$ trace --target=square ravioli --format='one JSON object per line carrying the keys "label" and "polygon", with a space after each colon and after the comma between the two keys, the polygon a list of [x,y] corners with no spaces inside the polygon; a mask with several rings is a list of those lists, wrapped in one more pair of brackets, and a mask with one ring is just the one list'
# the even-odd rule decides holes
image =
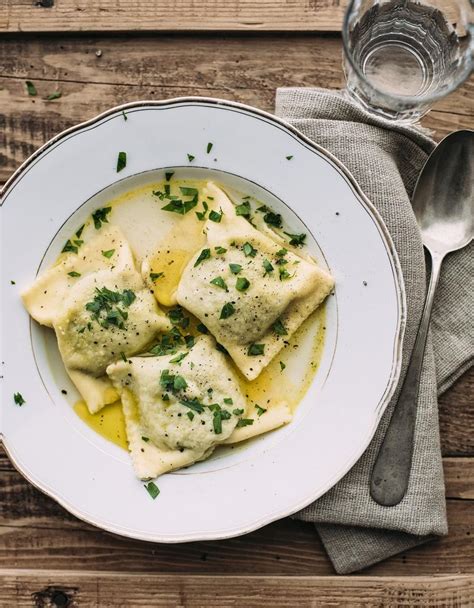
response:
{"label": "square ravioli", "polygon": [[141,352],[149,345],[158,332],[169,328],[169,322],[159,309],[154,298],[146,287],[134,264],[133,255],[127,242],[118,228],[111,226],[103,229],[75,252],[69,252],[62,256],[57,264],[40,276],[22,295],[25,306],[32,317],[40,323],[54,328],[62,358],[68,373],[86,402],[91,413],[98,411],[106,404],[117,400],[117,395],[105,373],[107,366],[115,360]]}
{"label": "square ravioli", "polygon": [[245,417],[246,401],[240,390],[238,382],[224,355],[215,348],[213,337],[204,336],[197,339],[191,350],[179,350],[171,355],[139,357],[133,357],[127,361],[119,361],[107,367],[107,373],[121,396],[126,421],[127,435],[135,472],[139,478],[145,479],[157,476],[203,459],[211,454],[215,446],[229,439],[235,429]]}
{"label": "square ravioli", "polygon": [[279,237],[272,238],[256,229],[243,217],[236,215],[236,209],[225,193],[210,182],[205,194],[213,199],[215,208],[220,208],[220,222],[206,221],[207,241],[203,249],[197,251],[184,270],[178,286],[177,299],[180,304],[195,315],[209,330],[215,338],[228,352],[241,372],[250,380],[255,379],[308,316],[319,306],[334,287],[334,280],[312,260],[282,246]]}

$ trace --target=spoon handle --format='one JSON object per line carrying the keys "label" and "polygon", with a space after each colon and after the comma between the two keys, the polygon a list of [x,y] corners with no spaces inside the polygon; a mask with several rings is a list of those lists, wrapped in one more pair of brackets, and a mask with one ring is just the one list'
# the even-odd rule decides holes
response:
{"label": "spoon handle", "polygon": [[402,500],[407,490],[409,480],[413,450],[413,441],[420,379],[426,342],[435,290],[438,282],[443,256],[432,256],[432,264],[430,281],[420,324],[402,388],[385,436],[376,459],[371,478],[370,491],[372,498],[379,504],[383,506],[395,506]]}

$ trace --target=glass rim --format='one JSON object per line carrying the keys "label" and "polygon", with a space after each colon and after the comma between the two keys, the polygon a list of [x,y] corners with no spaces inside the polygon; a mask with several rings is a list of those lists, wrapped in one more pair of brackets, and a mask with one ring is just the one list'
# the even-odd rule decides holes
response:
{"label": "glass rim", "polygon": [[366,77],[358,65],[354,62],[349,45],[348,35],[349,31],[349,20],[355,4],[358,0],[351,0],[345,12],[342,30],[342,34],[344,54],[351,67],[357,75],[371,91],[375,92],[381,99],[389,101],[395,100],[407,105],[415,106],[426,105],[439,100],[450,94],[464,82],[474,70],[474,23],[468,22],[466,29],[470,32],[471,40],[467,53],[468,55],[465,67],[460,74],[447,91],[432,94],[423,98],[421,103],[419,97],[410,95],[396,95],[385,93],[373,85]]}

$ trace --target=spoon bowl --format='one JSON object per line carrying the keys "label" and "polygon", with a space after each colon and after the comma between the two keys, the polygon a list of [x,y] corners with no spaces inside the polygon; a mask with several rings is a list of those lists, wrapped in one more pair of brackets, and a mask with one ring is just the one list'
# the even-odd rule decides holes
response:
{"label": "spoon bowl", "polygon": [[423,242],[432,254],[442,255],[461,248],[468,244],[473,236],[474,166],[474,131],[463,130],[455,132],[443,139],[427,160],[416,184],[412,202],[414,212],[421,231]]}

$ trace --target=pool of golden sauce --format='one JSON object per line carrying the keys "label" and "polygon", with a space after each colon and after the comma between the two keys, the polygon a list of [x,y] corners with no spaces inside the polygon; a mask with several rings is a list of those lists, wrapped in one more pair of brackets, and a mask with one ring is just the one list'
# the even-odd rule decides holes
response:
{"label": "pool of golden sauce", "polygon": [[[271,407],[272,402],[286,402],[293,413],[311,384],[320,362],[324,345],[326,308],[324,304],[315,311],[292,336],[288,343],[254,381],[246,380],[231,362],[239,381],[240,386],[250,405],[256,404],[264,408]],[[165,235],[154,248],[155,253],[148,256],[149,272],[165,274],[154,282],[154,294],[159,304],[166,308],[176,304],[175,292],[182,272],[191,257],[205,242],[205,235],[203,231],[203,222],[199,221],[195,213],[191,212],[182,217],[177,215]],[[76,414],[91,428],[103,437],[126,450],[127,446],[125,423],[120,401],[106,406],[97,414],[90,414],[84,402],[79,400],[74,407]],[[134,194],[140,196],[149,195],[152,190],[163,190],[163,181],[124,195],[110,202],[112,213],[116,209],[115,205],[135,205]],[[129,234],[130,224],[124,212],[123,226],[111,213],[111,222],[119,225],[133,244],[133,237]],[[198,321],[192,317],[188,331],[195,336],[199,335],[196,326]],[[203,187],[203,182],[186,182],[186,186]],[[309,342],[301,355],[300,347],[303,341]],[[299,380],[293,380],[297,368],[299,372]],[[142,261],[142,255],[137,255],[138,262]],[[286,366],[282,371],[280,361]],[[202,211],[202,206],[198,205],[197,210]],[[209,207],[212,208],[212,202],[208,201]],[[178,191],[175,184],[172,188]],[[141,252],[146,251],[146,245]],[[157,201],[152,199],[155,206]]]}

